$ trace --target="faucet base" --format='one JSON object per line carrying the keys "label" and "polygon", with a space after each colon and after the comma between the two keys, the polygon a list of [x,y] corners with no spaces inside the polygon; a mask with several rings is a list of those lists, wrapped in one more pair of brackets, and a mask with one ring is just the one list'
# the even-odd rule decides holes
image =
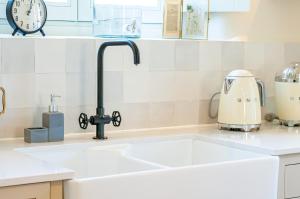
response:
{"label": "faucet base", "polygon": [[105,137],[103,138],[93,137],[94,140],[107,140],[109,138]]}

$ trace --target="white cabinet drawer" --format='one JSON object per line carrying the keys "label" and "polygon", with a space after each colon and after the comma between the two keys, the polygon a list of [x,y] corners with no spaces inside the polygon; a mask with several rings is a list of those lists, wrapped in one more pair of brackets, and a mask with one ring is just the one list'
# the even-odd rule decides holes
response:
{"label": "white cabinet drawer", "polygon": [[0,188],[0,198],[13,199],[50,199],[50,183],[39,183],[37,184],[32,184],[16,186],[6,187]]}
{"label": "white cabinet drawer", "polygon": [[293,198],[300,197],[300,164],[295,164],[297,165],[290,165],[285,167],[285,198]]}

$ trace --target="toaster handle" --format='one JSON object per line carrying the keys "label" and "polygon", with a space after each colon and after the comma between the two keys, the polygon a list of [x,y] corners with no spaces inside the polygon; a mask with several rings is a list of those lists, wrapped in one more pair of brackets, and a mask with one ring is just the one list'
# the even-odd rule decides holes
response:
{"label": "toaster handle", "polygon": [[266,102],[266,94],[264,82],[261,80],[257,79],[256,81],[257,81],[258,88],[260,96],[260,102],[262,107],[265,106]]}

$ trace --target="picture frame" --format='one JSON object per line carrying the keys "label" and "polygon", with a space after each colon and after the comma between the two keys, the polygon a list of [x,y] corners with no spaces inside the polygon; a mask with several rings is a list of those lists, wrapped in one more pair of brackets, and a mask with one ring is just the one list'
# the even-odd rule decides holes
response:
{"label": "picture frame", "polygon": [[163,33],[163,37],[166,38],[172,38],[176,39],[181,38],[182,26],[182,5],[183,1],[181,0],[165,0],[164,11],[164,16]]}

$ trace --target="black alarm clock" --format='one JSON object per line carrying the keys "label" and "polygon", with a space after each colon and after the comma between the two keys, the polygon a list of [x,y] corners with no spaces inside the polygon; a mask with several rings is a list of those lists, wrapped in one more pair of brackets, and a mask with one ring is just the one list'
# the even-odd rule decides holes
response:
{"label": "black alarm clock", "polygon": [[41,32],[42,35],[45,36],[45,34],[42,28],[43,28],[46,22],[47,18],[47,8],[45,2],[42,0],[8,0],[7,6],[6,9],[6,13],[7,19],[10,25],[14,30],[12,34],[13,36],[18,32],[24,35],[28,34],[32,34],[37,32]]}

